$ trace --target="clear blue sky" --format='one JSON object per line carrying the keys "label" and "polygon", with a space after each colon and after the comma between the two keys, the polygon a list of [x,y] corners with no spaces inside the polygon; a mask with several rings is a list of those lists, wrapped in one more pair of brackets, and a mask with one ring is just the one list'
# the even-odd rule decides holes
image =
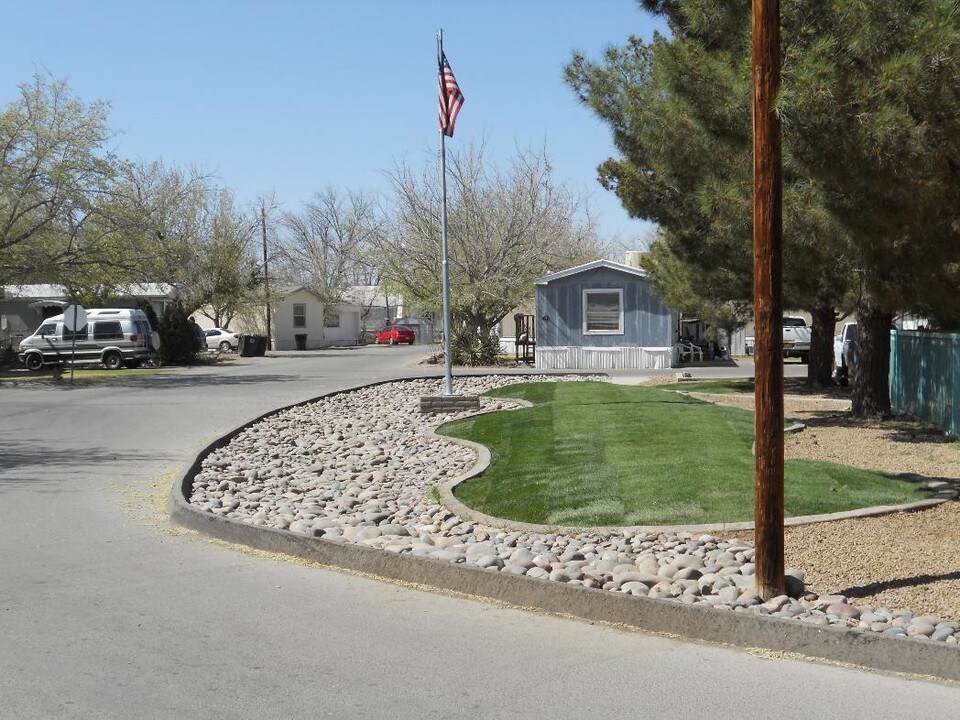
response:
{"label": "clear blue sky", "polygon": [[382,173],[401,159],[418,166],[432,161],[437,145],[436,94],[436,30],[443,27],[445,51],[466,97],[451,147],[485,139],[495,160],[509,158],[517,147],[549,147],[559,179],[590,196],[604,235],[615,235],[636,248],[651,226],[628,217],[615,197],[596,184],[596,165],[614,152],[609,132],[562,81],[562,70],[575,49],[597,59],[607,45],[623,42],[630,33],[646,38],[663,26],[640,9],[635,0],[473,0],[314,0],[36,0],[13,3],[5,11],[4,43],[0,43],[0,104],[6,105],[35,71],[66,79],[83,100],[104,99],[111,103],[110,125],[117,130],[116,151],[124,157],[197,167],[214,173],[245,202],[272,191],[285,210],[295,210],[316,191],[330,186],[381,191],[388,187]]}

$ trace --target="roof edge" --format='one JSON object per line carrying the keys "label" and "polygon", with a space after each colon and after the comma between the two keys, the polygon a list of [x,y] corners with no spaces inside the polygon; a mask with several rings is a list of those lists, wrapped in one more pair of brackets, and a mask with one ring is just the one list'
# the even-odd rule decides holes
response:
{"label": "roof edge", "polygon": [[650,274],[642,269],[605,259],[600,259],[559,271],[543,277],[534,282],[537,285],[545,285],[553,281],[599,268],[605,268],[624,272],[641,278],[645,278]]}

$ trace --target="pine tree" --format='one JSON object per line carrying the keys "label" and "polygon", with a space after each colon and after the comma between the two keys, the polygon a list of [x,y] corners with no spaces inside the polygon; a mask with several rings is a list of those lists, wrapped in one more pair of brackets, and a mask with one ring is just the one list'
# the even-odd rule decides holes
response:
{"label": "pine tree", "polygon": [[[720,306],[729,301],[744,303],[752,300],[752,145],[750,107],[749,6],[729,8],[724,3],[685,3],[669,16],[673,38],[655,37],[649,44],[632,37],[626,46],[609,49],[602,63],[592,63],[577,55],[567,69],[567,79],[583,100],[611,125],[621,158],[607,160],[599,167],[601,184],[616,192],[632,215],[658,223],[670,254],[690,267],[698,288],[710,288],[703,295]],[[830,382],[834,312],[847,301],[855,276],[846,257],[835,252],[846,243],[846,231],[825,211],[819,187],[794,166],[787,151],[784,172],[784,305],[809,310],[814,318],[814,346],[808,371],[810,382],[821,385]]]}
{"label": "pine tree", "polygon": [[[889,361],[889,322],[896,310],[913,310],[944,318],[957,316],[960,303],[942,292],[960,275],[960,248],[954,221],[959,166],[956,50],[960,31],[955,3],[942,0],[844,0],[840,2],[783,2],[783,88],[778,103],[784,134],[784,305],[809,309],[814,316],[814,347],[810,380],[823,382],[823,360],[829,357],[835,311],[851,293],[860,292],[861,363],[854,389],[854,413],[861,416],[887,413],[890,406],[885,372]],[[727,297],[743,299],[750,281],[750,136],[749,5],[711,0],[644,0],[643,7],[668,19],[672,38],[656,37],[647,44],[632,37],[625,46],[610,48],[600,64],[575,56],[566,77],[586,104],[611,126],[620,156],[600,165],[601,184],[617,193],[630,213],[659,223],[672,252],[711,283],[717,274],[728,276]]]}

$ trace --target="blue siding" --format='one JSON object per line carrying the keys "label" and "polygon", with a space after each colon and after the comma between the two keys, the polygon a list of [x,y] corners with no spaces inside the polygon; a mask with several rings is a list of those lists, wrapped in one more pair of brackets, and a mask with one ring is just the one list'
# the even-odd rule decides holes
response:
{"label": "blue siding", "polygon": [[[537,345],[552,347],[575,346],[608,347],[667,347],[673,343],[673,315],[665,305],[652,295],[650,283],[645,279],[609,268],[598,268],[552,281],[536,287],[537,315]],[[582,330],[583,294],[584,289],[623,289],[624,335],[593,334],[585,335]]]}

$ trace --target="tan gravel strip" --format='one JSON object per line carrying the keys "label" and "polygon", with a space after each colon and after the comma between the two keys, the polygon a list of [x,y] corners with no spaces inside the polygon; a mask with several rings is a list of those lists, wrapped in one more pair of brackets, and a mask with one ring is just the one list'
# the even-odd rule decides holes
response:
{"label": "tan gravel strip", "polygon": [[808,588],[821,594],[836,593],[846,595],[852,602],[892,609],[908,609],[919,615],[926,614],[937,615],[944,619],[960,620],[960,503],[948,502],[928,510],[789,528],[786,532],[786,554],[788,565],[805,569]]}
{"label": "tan gravel strip", "polygon": [[[805,570],[808,589],[821,594],[844,594],[857,604],[910,610],[919,615],[929,614],[960,621],[960,503],[953,501],[925,510],[786,528],[786,564]],[[903,419],[880,422],[860,422],[848,417],[849,401],[825,396],[785,396],[785,414],[806,424],[807,430],[787,436],[785,447],[786,458],[822,460],[878,471],[914,474],[928,480],[944,479],[960,485],[960,446],[936,429]],[[753,395],[696,395],[719,404],[753,408]]]}

